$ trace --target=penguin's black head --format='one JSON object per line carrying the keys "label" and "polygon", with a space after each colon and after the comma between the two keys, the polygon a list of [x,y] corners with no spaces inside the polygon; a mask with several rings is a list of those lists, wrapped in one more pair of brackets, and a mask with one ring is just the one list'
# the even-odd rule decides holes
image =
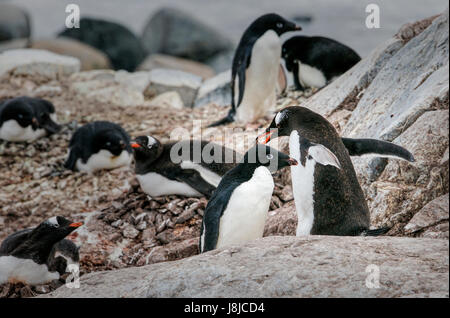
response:
{"label": "penguin's black head", "polygon": [[296,165],[299,163],[294,159],[290,158],[289,156],[270,147],[264,145],[258,144],[248,150],[243,159],[242,162],[256,167],[265,166],[273,173],[282,168],[288,166],[292,165]]}
{"label": "penguin's black head", "polygon": [[31,232],[30,237],[35,241],[36,241],[53,245],[64,238],[83,224],[82,222],[75,223],[61,216],[55,216],[43,222],[39,225]]}
{"label": "penguin's black head", "polygon": [[124,150],[130,152],[132,151],[129,144],[130,140],[127,134],[121,129],[117,129],[111,128],[113,129],[102,129],[96,132],[93,140],[93,144],[94,152],[97,152],[101,150],[107,150],[115,156],[119,156]]}
{"label": "penguin's black head", "polygon": [[273,138],[284,136],[289,136],[293,130],[298,130],[300,127],[316,131],[330,132],[334,132],[335,130],[331,124],[324,118],[320,115],[304,107],[296,106],[289,106],[279,111],[275,116],[269,127],[265,130],[267,131],[257,137],[257,143],[267,144]]}
{"label": "penguin's black head", "polygon": [[296,61],[297,55],[295,52],[299,49],[301,49],[301,44],[299,44],[299,39],[305,38],[303,37],[298,36],[289,39],[284,42],[282,46],[282,58],[285,60],[285,64],[288,71],[291,72],[293,71]]}
{"label": "penguin's black head", "polygon": [[58,132],[62,128],[50,117],[55,115],[55,110],[54,105],[50,102],[46,100],[40,99],[36,99],[35,107],[35,111],[38,122],[40,127],[44,128],[49,134],[53,134]]}
{"label": "penguin's black head", "polygon": [[279,15],[274,13],[270,13],[262,16],[255,20],[249,28],[254,32],[259,32],[257,33],[262,34],[269,30],[275,31],[279,36],[286,32],[295,31],[300,31],[302,28],[294,23],[289,21],[285,19]]}
{"label": "penguin's black head", "polygon": [[34,130],[38,129],[39,125],[38,118],[36,118],[35,113],[33,109],[29,104],[25,103],[22,98],[13,98],[15,99],[8,100],[4,102],[0,116],[0,125],[9,120],[15,120],[21,127],[25,128],[31,125]]}
{"label": "penguin's black head", "polygon": [[158,158],[162,151],[162,145],[159,140],[151,136],[140,136],[130,143],[134,151],[134,155],[136,160],[145,160],[147,164],[152,162]]}

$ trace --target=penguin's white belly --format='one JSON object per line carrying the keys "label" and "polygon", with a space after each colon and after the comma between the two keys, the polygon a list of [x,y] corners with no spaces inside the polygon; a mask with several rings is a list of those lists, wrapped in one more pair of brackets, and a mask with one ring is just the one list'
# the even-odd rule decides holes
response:
{"label": "penguin's white belly", "polygon": [[241,244],[262,237],[274,186],[272,175],[266,167],[258,167],[250,180],[238,186],[233,192],[226,208],[220,220],[219,229],[219,234],[216,248],[237,244]]}
{"label": "penguin's white belly", "polygon": [[314,221],[314,202],[313,198],[314,192],[314,174],[315,162],[311,160],[306,160],[305,166],[301,165],[300,154],[299,136],[297,131],[293,130],[290,136],[289,144],[290,156],[299,162],[299,164],[291,167],[291,176],[294,199],[298,218],[298,223],[296,233],[297,236],[306,235],[310,234]]}
{"label": "penguin's white belly", "polygon": [[0,259],[0,284],[8,282],[21,282],[27,284],[33,285],[46,283],[56,279],[60,278],[59,272],[49,272],[46,264],[37,264],[29,259],[25,259],[17,258],[13,256],[2,256]]}
{"label": "penguin's white belly", "polygon": [[325,76],[322,71],[316,68],[306,64],[299,62],[298,61],[299,73],[299,80],[302,85],[306,87],[310,87],[319,88],[324,87],[327,83],[326,77]]}
{"label": "penguin's white belly", "polygon": [[[243,98],[241,104],[237,107],[236,120],[243,122],[250,122],[265,115],[267,111],[274,109],[276,101],[276,88],[278,79],[281,51],[281,43],[277,34],[270,29],[255,42],[253,48],[249,66],[246,71],[245,88]],[[238,80],[236,76],[235,89],[235,98],[237,99],[239,95]]]}
{"label": "penguin's white belly", "polygon": [[171,180],[155,172],[151,172],[146,174],[136,176],[138,180],[143,191],[147,194],[153,197],[161,196],[166,195],[182,195],[190,197],[199,197],[203,195],[190,186],[182,182]]}
{"label": "penguin's white belly", "polygon": [[81,159],[78,159],[76,163],[76,167],[78,171],[92,173],[98,170],[105,169],[112,169],[131,164],[132,158],[130,153],[125,150],[123,150],[119,156],[115,156],[108,150],[103,149],[96,153],[91,155],[86,163],[83,163]]}
{"label": "penguin's white belly", "polygon": [[45,129],[39,129],[33,130],[32,126],[30,125],[24,128],[18,124],[16,120],[9,120],[4,122],[0,129],[0,139],[16,142],[22,142],[24,141],[31,142],[46,135]]}

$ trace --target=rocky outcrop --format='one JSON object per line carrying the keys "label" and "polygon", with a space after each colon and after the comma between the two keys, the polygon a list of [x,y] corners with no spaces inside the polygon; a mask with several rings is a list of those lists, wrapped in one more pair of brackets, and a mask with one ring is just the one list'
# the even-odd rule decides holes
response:
{"label": "rocky outcrop", "polygon": [[0,77],[9,75],[18,76],[22,76],[39,77],[47,79],[58,79],[62,77],[67,76],[80,70],[80,63],[78,59],[73,58],[52,53],[44,50],[28,49],[17,50],[9,50],[0,54]]}
{"label": "rocky outcrop", "polygon": [[214,70],[208,66],[204,64],[190,60],[172,56],[160,54],[152,54],[145,59],[139,66],[137,69],[139,71],[150,71],[156,69],[171,69],[178,70],[194,74],[201,77],[205,79],[213,77],[215,74]]}
{"label": "rocky outcrop", "polygon": [[107,69],[111,68],[109,58],[102,52],[90,46],[79,41],[68,38],[61,37],[54,39],[44,39],[32,41],[31,48],[50,51],[58,54],[75,57],[80,61],[82,71],[97,69]]}
{"label": "rocky outcrop", "polygon": [[208,104],[213,103],[220,106],[226,106],[231,104],[231,70],[228,70],[217,75],[209,79],[204,81],[199,89],[195,102],[194,107],[199,107],[204,106]]}
{"label": "rocky outcrop", "polygon": [[59,33],[59,36],[72,38],[89,45],[99,50],[108,56],[115,70],[134,71],[145,57],[145,53],[140,41],[132,31],[120,24],[99,19],[87,18],[81,18],[80,23],[80,28],[75,28],[65,29]]}
{"label": "rocky outcrop", "polygon": [[144,29],[141,40],[148,54],[160,53],[170,55],[191,59],[191,60],[203,62],[224,51],[228,50],[233,46],[230,41],[217,31],[182,11],[172,8],[162,8],[151,17]]}
{"label": "rocky outcrop", "polygon": [[113,271],[92,273],[81,277],[80,289],[70,289],[63,287],[44,297],[252,297],[445,297],[449,297],[449,263],[448,252],[449,244],[447,240],[400,238],[385,237],[381,238],[346,237],[310,236],[306,237],[273,237],[260,239],[243,246],[224,248],[178,261]]}

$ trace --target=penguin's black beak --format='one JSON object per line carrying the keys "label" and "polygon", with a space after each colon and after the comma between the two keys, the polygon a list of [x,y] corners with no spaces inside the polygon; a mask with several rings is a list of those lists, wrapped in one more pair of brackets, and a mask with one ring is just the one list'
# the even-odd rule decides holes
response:
{"label": "penguin's black beak", "polygon": [[38,121],[36,117],[33,117],[31,121],[32,127],[33,129],[37,129],[39,126],[39,125]]}
{"label": "penguin's black beak", "polygon": [[289,165],[289,166],[293,166],[298,165],[298,161],[292,158],[289,158],[287,161]]}
{"label": "penguin's black beak", "polygon": [[59,125],[53,121],[52,120],[48,120],[43,124],[43,128],[50,134],[54,134],[60,131],[61,129],[61,125]]}

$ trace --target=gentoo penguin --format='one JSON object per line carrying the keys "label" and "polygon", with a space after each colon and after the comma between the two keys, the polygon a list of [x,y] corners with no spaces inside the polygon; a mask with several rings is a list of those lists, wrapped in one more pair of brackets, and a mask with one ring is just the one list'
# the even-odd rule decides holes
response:
{"label": "gentoo penguin", "polygon": [[78,249],[71,243],[60,241],[83,224],[80,222],[74,223],[60,216],[55,216],[43,222],[35,228],[31,229],[22,230],[11,235],[4,240],[0,246],[0,284],[7,282],[20,282],[31,285],[42,284],[60,278],[60,274],[65,272],[66,268],[63,269],[62,257],[68,262],[77,262]]}
{"label": "gentoo penguin", "polygon": [[153,197],[166,195],[203,196],[210,197],[212,193],[218,185],[223,175],[229,170],[235,166],[238,159],[240,159],[240,155],[230,149],[211,142],[191,140],[182,141],[163,144],[158,140],[151,136],[138,136],[131,144],[134,151],[135,165],[135,170],[137,178],[144,192]]}
{"label": "gentoo penguin", "polygon": [[47,100],[23,96],[6,100],[0,103],[0,139],[16,142],[31,142],[46,135],[50,135],[58,132],[61,127],[56,122],[56,115],[54,105]]}
{"label": "gentoo penguin", "polygon": [[[274,136],[290,136],[289,147],[291,156],[299,161],[308,159],[304,147],[302,148],[300,136],[311,143],[320,145],[321,148],[329,150],[327,160],[328,164],[324,165],[323,160],[316,156],[310,154],[312,158],[321,164],[315,166],[313,178],[313,185],[304,183],[309,177],[304,173],[312,173],[310,169],[292,169],[292,180],[294,196],[297,211],[304,211],[304,206],[309,204],[308,217],[306,225],[299,222],[297,229],[297,235],[315,234],[326,235],[377,235],[383,233],[386,229],[369,230],[370,222],[370,213],[348,152],[344,144],[334,128],[324,117],[306,108],[297,106],[291,106],[280,111],[275,117],[267,130],[257,139],[267,143]],[[312,201],[302,201],[306,195],[312,196]],[[299,213],[299,219],[303,221],[305,212]],[[334,155],[336,160],[330,160]],[[303,153],[304,157],[298,157]],[[311,195],[306,189],[310,189]]]}
{"label": "gentoo penguin", "polygon": [[223,119],[210,125],[210,127],[225,124],[235,120],[245,123],[250,122],[265,115],[267,111],[274,108],[276,100],[276,88],[278,81],[281,53],[281,42],[279,36],[287,32],[301,30],[300,26],[286,20],[277,14],[271,13],[262,16],[255,20],[246,30],[242,36],[234,55],[232,67],[231,90],[232,92],[231,109],[228,115]]}
{"label": "gentoo penguin", "polygon": [[96,121],[87,124],[81,127],[75,132],[70,141],[68,158],[64,164],[67,169],[82,171],[90,173],[103,169],[112,169],[131,164],[132,158],[132,150],[130,146],[130,138],[123,128],[117,124],[105,121]]}
{"label": "gentoo penguin", "polygon": [[274,186],[273,179],[271,173],[290,165],[296,165],[297,161],[285,154],[263,145],[256,145],[246,153],[243,160],[234,168],[225,174],[216,190],[209,201],[205,210],[202,225],[199,245],[201,253],[233,244],[241,244],[262,237]]}
{"label": "gentoo penguin", "polygon": [[297,90],[303,90],[308,87],[321,88],[328,84],[355,65],[361,60],[360,56],[353,50],[347,46],[332,39],[316,36],[312,37],[306,36],[295,36],[285,41],[282,47],[282,56],[285,62],[286,68],[288,71],[293,73],[293,78],[295,86]]}

